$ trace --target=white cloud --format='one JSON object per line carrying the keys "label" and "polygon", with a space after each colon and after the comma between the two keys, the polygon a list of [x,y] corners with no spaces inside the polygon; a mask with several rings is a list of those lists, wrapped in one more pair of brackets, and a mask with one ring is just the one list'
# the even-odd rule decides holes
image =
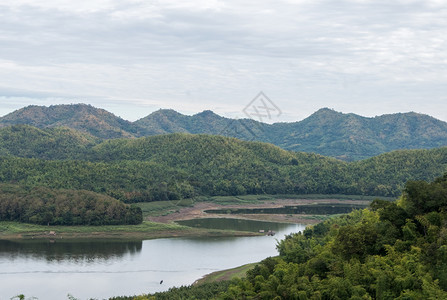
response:
{"label": "white cloud", "polygon": [[[369,115],[413,110],[428,113],[447,120],[447,111],[443,107],[447,87],[447,7],[444,1],[335,1],[283,0],[274,2],[262,0],[224,1],[213,0],[161,1],[134,1],[4,0],[0,5],[0,95],[1,112],[11,108],[6,99],[33,99],[42,104],[54,104],[79,98],[102,107],[108,103],[119,112],[119,107],[173,108],[190,114],[208,108],[224,114],[235,114],[261,90],[277,101],[287,120],[301,119],[322,106]],[[137,110],[128,110],[127,120],[142,117]]]}

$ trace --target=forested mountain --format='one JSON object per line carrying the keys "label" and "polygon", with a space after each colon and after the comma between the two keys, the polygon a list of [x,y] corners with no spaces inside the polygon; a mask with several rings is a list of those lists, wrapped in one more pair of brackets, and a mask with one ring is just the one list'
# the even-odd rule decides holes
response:
{"label": "forested mountain", "polygon": [[85,132],[100,138],[123,138],[134,137],[136,133],[136,127],[130,122],[122,119],[105,110],[96,108],[92,106],[84,104],[76,104],[74,105],[56,105],[47,107],[43,106],[30,106],[20,109],[0,118],[0,126],[6,126],[22,124],[30,125],[40,128],[66,127]]}
{"label": "forested mountain", "polygon": [[202,112],[193,116],[185,116],[171,110],[160,110],[136,122],[141,128],[148,128],[147,134],[154,134],[180,132],[216,134],[235,137],[246,140],[254,140],[272,143],[286,150],[311,152],[347,160],[358,160],[394,150],[405,149],[435,148],[447,145],[447,123],[440,121],[429,116],[415,113],[402,113],[369,118],[364,117],[353,114],[344,114],[326,108],[321,109],[302,121],[290,123],[284,123],[266,124],[247,119],[235,120],[221,117],[209,111]]}
{"label": "forested mountain", "polygon": [[103,139],[140,137],[160,134],[177,133],[209,134],[235,137],[244,140],[252,140],[272,143],[286,150],[312,152],[349,161],[363,159],[387,152],[400,149],[426,149],[447,146],[447,123],[425,115],[414,113],[400,113],[368,118],[353,114],[344,114],[326,108],[321,109],[302,121],[289,123],[264,124],[250,119],[242,119],[238,120],[221,117],[210,111],[205,111],[192,116],[183,115],[173,110],[159,110],[133,123],[124,120],[104,110],[95,108],[88,105],[79,104],[75,105],[59,105],[47,107],[35,106],[26,107],[0,118],[0,127],[18,124],[26,124],[42,128],[63,126],[75,129]]}
{"label": "forested mountain", "polygon": [[208,134],[234,137],[245,140],[249,140],[266,141],[267,137],[264,131],[269,125],[249,119],[231,119],[222,117],[209,110],[191,116],[183,115],[173,110],[159,110],[133,123],[140,128],[141,133],[146,136],[150,135],[174,133]]}
{"label": "forested mountain", "polygon": [[[315,152],[324,155],[347,159],[360,159],[399,149],[433,148],[447,145],[447,123],[440,121],[429,116],[415,113],[403,113],[367,118],[352,114],[344,114],[327,109],[321,109],[303,121],[289,124],[272,124],[273,130],[268,141],[286,149],[297,151]],[[285,136],[278,137],[283,130],[290,132]]]}
{"label": "forested mountain", "polygon": [[[16,126],[0,129],[0,137],[10,135],[12,139],[0,139],[0,153],[8,154],[0,156],[0,183],[15,183],[31,187],[42,186],[59,189],[87,190],[105,194],[127,202],[150,201],[185,198],[200,195],[286,194],[355,194],[385,196],[397,196],[405,183],[409,179],[431,180],[447,171],[447,147],[429,150],[403,150],[384,154],[365,160],[348,163],[316,154],[286,151],[274,145],[258,142],[248,142],[222,136],[179,134],[161,135],[135,139],[119,139],[107,140],[99,143],[85,135],[66,129],[39,129],[28,126]],[[63,131],[67,136],[65,140],[61,138]],[[51,142],[58,139],[64,142],[59,143]]]}

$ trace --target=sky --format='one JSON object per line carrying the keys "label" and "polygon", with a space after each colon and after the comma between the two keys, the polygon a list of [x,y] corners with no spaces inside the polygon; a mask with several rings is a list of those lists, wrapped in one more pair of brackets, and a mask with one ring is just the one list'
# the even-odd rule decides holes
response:
{"label": "sky", "polygon": [[162,108],[169,108],[190,115],[209,109],[220,115],[235,118],[247,117],[246,108],[257,104],[256,96],[262,91],[276,110],[265,122],[287,122],[301,120],[323,107],[370,117],[385,114],[412,111],[431,115],[447,122],[447,1],[439,0],[414,1],[350,0],[255,0],[193,0],[1,0],[0,5],[0,117],[24,106],[85,103],[107,110],[129,121],[134,121]]}

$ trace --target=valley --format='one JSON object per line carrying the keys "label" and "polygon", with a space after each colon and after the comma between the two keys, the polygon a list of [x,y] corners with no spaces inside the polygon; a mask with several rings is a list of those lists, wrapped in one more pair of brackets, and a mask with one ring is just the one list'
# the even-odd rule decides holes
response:
{"label": "valley", "polygon": [[[311,274],[326,274],[340,269],[331,262],[356,257],[361,263],[367,255],[393,255],[383,249],[399,251],[408,257],[415,254],[407,251],[413,244],[436,252],[435,258],[442,261],[444,192],[447,169],[447,148],[441,133],[430,136],[422,135],[423,143],[418,144],[412,135],[421,135],[416,129],[408,137],[416,142],[411,145],[400,139],[395,140],[400,149],[388,152],[387,148],[361,139],[361,146],[373,145],[374,152],[360,151],[353,146],[357,138],[349,128],[349,142],[342,144],[322,136],[314,139],[323,154],[326,141],[334,151],[325,156],[315,153],[311,146],[304,152],[286,150],[264,141],[246,141],[231,136],[211,135],[214,131],[191,134],[203,122],[213,123],[216,116],[210,111],[191,117],[180,116],[171,110],[168,114],[183,120],[182,126],[164,127],[177,133],[155,131],[160,135],[148,136],[141,126],[155,123],[148,118],[136,124],[118,119],[105,111],[82,106],[29,107],[1,119],[0,138],[0,248],[6,269],[0,276],[4,282],[11,279],[11,294],[17,287],[13,284],[24,278],[35,281],[38,273],[43,281],[54,281],[59,271],[70,277],[78,292],[92,279],[85,272],[107,278],[107,285],[86,290],[85,297],[108,295],[113,299],[128,299],[128,296],[113,298],[118,292],[142,294],[141,299],[149,299],[148,292],[162,298],[178,293],[188,295],[205,291],[220,298],[230,286],[237,298],[253,285],[271,296],[278,292],[256,282],[276,277],[274,268],[289,270],[300,263]],[[343,136],[332,122],[347,122],[357,129],[362,128],[360,117],[323,109],[302,122],[311,129],[332,127],[332,136]],[[398,115],[399,122],[411,122],[411,128],[432,127],[431,133],[441,131],[444,125],[429,118],[410,113]],[[445,286],[443,269],[433,269],[429,260],[422,265]],[[34,285],[27,285],[22,291],[31,296],[46,293]],[[366,125],[374,129],[374,121],[386,119],[389,125],[395,116],[371,118]],[[70,288],[61,285],[50,298],[58,299]],[[199,277],[224,269],[230,270],[213,274],[190,287]],[[123,281],[118,277],[125,272],[132,280]],[[326,125],[312,125],[312,120],[324,121]],[[105,250],[105,245],[113,245],[117,250]],[[324,290],[328,284],[322,276],[321,284]],[[437,286],[432,293],[442,293]],[[173,288],[185,284],[189,287]],[[378,125],[379,131],[387,131]],[[74,107],[80,110],[73,114]]]}

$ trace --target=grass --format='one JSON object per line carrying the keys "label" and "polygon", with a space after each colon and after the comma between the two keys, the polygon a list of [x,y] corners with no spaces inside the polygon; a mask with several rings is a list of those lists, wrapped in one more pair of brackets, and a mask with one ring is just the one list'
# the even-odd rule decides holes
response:
{"label": "grass", "polygon": [[258,263],[251,263],[234,268],[215,272],[209,274],[198,280],[194,283],[194,285],[198,285],[202,284],[215,282],[234,279],[235,278],[245,278],[246,276],[247,271],[248,271],[255,267]]}
{"label": "grass", "polygon": [[194,203],[194,199],[184,199],[182,200],[160,201],[148,202],[138,203],[134,205],[141,207],[143,214],[143,218],[150,216],[163,216],[178,211],[180,207],[192,206]]}
{"label": "grass", "polygon": [[116,225],[94,226],[48,226],[14,222],[0,222],[0,233],[9,232],[13,233],[30,232],[55,231],[66,232],[68,233],[73,232],[83,232],[87,233],[100,231],[103,232],[130,231],[128,230],[137,231],[143,231],[166,230],[173,230],[184,229],[188,227],[172,224],[167,224],[151,222],[146,222],[146,221],[141,224],[137,225]]}
{"label": "grass", "polygon": [[[13,222],[2,221],[0,224],[0,239],[25,239],[44,238],[57,239],[61,238],[70,239],[88,239],[92,238],[121,239],[148,239],[169,237],[192,236],[196,237],[207,236],[246,236],[255,234],[241,231],[221,230],[197,228],[188,227],[173,223],[168,224],[144,221],[141,225],[117,225],[95,226],[47,226]],[[50,231],[54,231],[57,235],[49,235]]]}

